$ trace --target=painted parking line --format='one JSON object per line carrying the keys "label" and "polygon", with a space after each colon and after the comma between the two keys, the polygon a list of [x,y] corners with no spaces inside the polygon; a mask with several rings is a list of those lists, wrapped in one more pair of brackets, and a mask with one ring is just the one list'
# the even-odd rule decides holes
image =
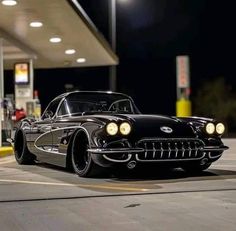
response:
{"label": "painted parking line", "polygon": [[50,182],[32,181],[15,180],[5,179],[0,179],[0,182],[5,183],[10,183],[27,184],[42,185],[59,186],[76,187],[90,188],[99,189],[119,190],[122,191],[134,191],[139,192],[137,191],[146,192],[150,190],[148,189],[142,188],[124,187],[115,186],[103,185],[98,185],[80,184],[76,184],[62,183]]}
{"label": "painted parking line", "polygon": [[236,164],[215,164],[211,166],[211,168],[214,167],[236,167]]}
{"label": "painted parking line", "polygon": [[16,162],[16,160],[14,159],[10,159],[6,160],[2,160],[0,161],[0,165],[2,165]]}

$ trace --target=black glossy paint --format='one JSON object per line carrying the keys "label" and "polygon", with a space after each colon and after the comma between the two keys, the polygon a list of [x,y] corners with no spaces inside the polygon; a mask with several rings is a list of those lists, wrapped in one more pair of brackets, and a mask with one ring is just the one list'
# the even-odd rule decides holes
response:
{"label": "black glossy paint", "polygon": [[[78,129],[82,129],[86,134],[89,140],[89,148],[102,150],[112,148],[137,148],[140,140],[145,139],[165,139],[170,140],[174,139],[178,141],[189,139],[190,140],[197,139],[206,146],[224,147],[220,137],[215,135],[209,136],[204,131],[205,124],[210,121],[216,122],[211,119],[194,117],[188,118],[181,118],[159,115],[142,115],[139,111],[130,97],[126,95],[118,93],[96,92],[73,92],[61,95],[51,101],[42,116],[42,119],[38,121],[26,119],[21,122],[20,127],[26,134],[27,145],[30,152],[36,156],[38,160],[65,167],[67,163],[67,158],[70,154],[73,140],[73,136]],[[109,122],[116,122],[118,125],[125,121],[132,125],[132,130],[129,135],[125,136],[119,133],[114,136],[107,135],[106,126]],[[92,153],[93,160],[98,164],[106,167],[115,164],[103,157],[103,152],[99,153]],[[93,106],[92,111],[75,111],[83,106],[88,108]],[[162,127],[167,127],[173,130],[170,134],[161,130]],[[75,113],[67,113],[71,111],[70,105],[76,106],[78,103],[78,108],[73,109]],[[104,110],[94,111],[94,107],[101,108],[107,108]],[[90,99],[91,94],[91,101],[82,101]],[[67,111],[64,115],[61,111]],[[220,154],[224,151],[218,150]],[[132,159],[136,156],[133,153]],[[123,107],[121,112],[119,107]],[[52,117],[47,116],[52,113]],[[118,156],[122,155],[113,153]],[[118,112],[115,108],[119,108]]]}

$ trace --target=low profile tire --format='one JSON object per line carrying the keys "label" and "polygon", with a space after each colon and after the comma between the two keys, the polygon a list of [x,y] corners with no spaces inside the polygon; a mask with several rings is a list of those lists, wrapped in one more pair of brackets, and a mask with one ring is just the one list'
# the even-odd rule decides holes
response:
{"label": "low profile tire", "polygon": [[72,166],[76,174],[77,174],[81,177],[86,177],[99,176],[102,172],[103,168],[94,163],[93,159],[92,161],[91,153],[87,151],[89,147],[89,142],[86,133],[82,130],[78,130],[80,131],[77,131],[74,137],[72,145],[72,149],[71,158]]}
{"label": "low profile tire", "polygon": [[25,164],[34,164],[35,156],[29,152],[26,141],[26,138],[24,133],[22,129],[19,129],[16,133],[15,137],[14,148],[15,158],[18,163],[22,165]]}
{"label": "low profile tire", "polygon": [[207,163],[203,165],[198,164],[182,166],[182,169],[188,173],[193,174],[201,173],[203,171],[208,169],[211,165],[211,163]]}

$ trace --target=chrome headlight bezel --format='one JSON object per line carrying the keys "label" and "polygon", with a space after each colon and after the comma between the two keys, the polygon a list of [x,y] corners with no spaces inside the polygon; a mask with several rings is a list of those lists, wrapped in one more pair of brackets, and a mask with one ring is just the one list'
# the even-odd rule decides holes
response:
{"label": "chrome headlight bezel", "polygon": [[215,125],[215,124],[211,122],[208,122],[205,127],[205,130],[207,134],[212,135],[215,133],[215,128],[216,130]]}
{"label": "chrome headlight bezel", "polygon": [[114,122],[109,122],[106,126],[106,131],[108,135],[115,136],[118,132],[119,129],[117,124]]}
{"label": "chrome headlight bezel", "polygon": [[225,125],[224,124],[220,122],[221,123],[217,123],[216,126],[216,133],[220,135],[222,135],[225,131]]}
{"label": "chrome headlight bezel", "polygon": [[122,135],[127,135],[125,136],[129,135],[132,129],[131,125],[127,122],[122,122],[119,127],[119,130]]}

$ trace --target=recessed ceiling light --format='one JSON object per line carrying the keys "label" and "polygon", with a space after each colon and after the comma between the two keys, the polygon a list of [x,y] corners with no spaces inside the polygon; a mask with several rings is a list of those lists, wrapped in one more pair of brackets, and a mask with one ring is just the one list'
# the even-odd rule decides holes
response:
{"label": "recessed ceiling light", "polygon": [[15,6],[17,3],[17,1],[15,0],[2,0],[1,3],[6,6]]}
{"label": "recessed ceiling light", "polygon": [[49,41],[53,43],[58,43],[62,41],[63,40],[59,37],[52,37],[52,39],[51,37]]}
{"label": "recessed ceiling light", "polygon": [[65,54],[73,54],[77,51],[74,49],[67,49],[66,51],[65,49]]}
{"label": "recessed ceiling light", "polygon": [[71,65],[71,61],[65,60],[64,62],[64,66],[70,66]]}
{"label": "recessed ceiling light", "polygon": [[82,63],[86,62],[86,59],[85,58],[79,58],[76,60],[78,63]]}
{"label": "recessed ceiling light", "polygon": [[42,27],[43,25],[43,23],[39,21],[34,21],[30,23],[30,26],[32,27],[39,28],[37,27]]}

